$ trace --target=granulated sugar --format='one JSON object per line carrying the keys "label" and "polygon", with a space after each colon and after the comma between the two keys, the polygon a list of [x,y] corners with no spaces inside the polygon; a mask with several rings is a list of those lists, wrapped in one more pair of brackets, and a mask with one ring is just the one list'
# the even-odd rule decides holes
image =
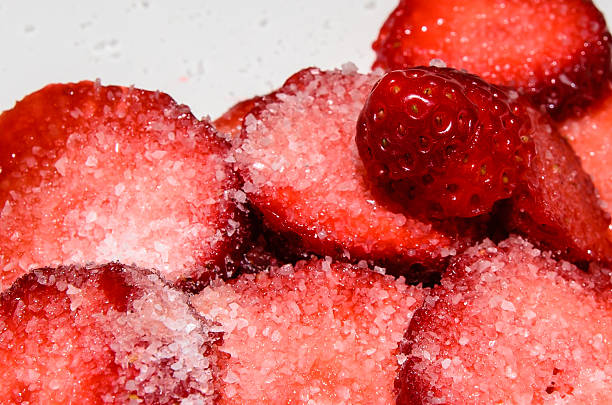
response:
{"label": "granulated sugar", "polygon": [[383,259],[392,263],[437,262],[440,258],[442,249],[447,252],[457,244],[452,232],[445,232],[413,218],[381,201],[366,183],[364,168],[357,151],[354,139],[356,120],[366,97],[379,76],[358,74],[354,70],[322,72],[316,69],[307,69],[292,76],[282,88],[263,100],[259,100],[259,109],[244,118],[245,141],[235,150],[238,167],[245,178],[244,190],[262,213],[268,226],[279,232],[295,232],[308,249],[319,254],[337,257],[346,251],[352,259]]}
{"label": "granulated sugar", "polygon": [[167,286],[156,274],[140,269],[112,264],[98,267],[70,267],[36,270],[21,278],[0,296],[0,403],[39,403],[50,404],[81,403],[185,403],[211,403],[214,395],[211,368],[213,361],[208,355],[213,342],[208,322],[195,315],[184,294]]}
{"label": "granulated sugar", "polygon": [[7,288],[14,279],[29,269],[42,266],[76,263],[119,261],[158,270],[171,281],[187,278],[207,279],[214,273],[224,273],[226,261],[240,245],[242,215],[233,201],[238,182],[225,160],[226,147],[209,124],[197,121],[187,107],[178,105],[166,94],[118,87],[103,87],[89,81],[77,84],[49,86],[27,97],[0,117],[0,216],[0,267],[2,288]]}
{"label": "granulated sugar", "polygon": [[398,404],[419,403],[435,404],[496,403],[528,404],[535,403],[609,403],[609,387],[612,382],[612,321],[611,280],[609,271],[594,267],[587,274],[566,262],[557,262],[520,238],[512,237],[497,247],[490,242],[475,246],[458,258],[415,316],[401,349],[407,357],[398,382],[401,391]]}
{"label": "granulated sugar", "polygon": [[414,312],[422,302],[425,291],[419,287],[405,285],[403,279],[396,279],[353,266],[324,260],[314,260],[310,262],[299,262],[295,267],[288,265],[255,275],[244,275],[227,283],[215,282],[191,300],[197,310],[210,321],[219,323],[224,333],[220,353],[219,389],[222,403],[237,403],[370,404],[388,404],[392,402],[392,386],[398,369],[397,350],[398,344]]}

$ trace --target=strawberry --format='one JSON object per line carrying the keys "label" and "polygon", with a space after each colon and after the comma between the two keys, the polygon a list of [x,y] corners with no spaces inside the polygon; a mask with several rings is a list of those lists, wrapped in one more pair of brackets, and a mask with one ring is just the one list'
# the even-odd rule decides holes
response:
{"label": "strawberry", "polygon": [[513,237],[496,245],[488,241],[469,249],[455,260],[412,319],[398,358],[403,365],[395,385],[399,393],[396,404],[434,404],[569,403],[592,404],[609,402],[612,377],[612,312],[610,271],[594,267],[587,273],[566,262],[558,262],[521,238]]}
{"label": "strawberry", "polygon": [[241,130],[244,119],[253,109],[263,104],[264,98],[260,96],[257,96],[252,98],[241,101],[237,103],[219,117],[213,121],[213,125],[221,132],[229,134],[234,138],[240,135]]}
{"label": "strawberry", "polygon": [[219,351],[229,355],[218,358],[219,404],[262,404],[316,403],[393,404],[393,382],[399,366],[395,357],[398,345],[413,313],[422,303],[427,291],[419,286],[407,286],[405,281],[371,271],[366,267],[317,259],[280,267],[272,267],[268,273],[246,274],[226,282],[215,282],[191,299],[197,311],[224,332]]}
{"label": "strawberry", "polygon": [[432,58],[442,59],[449,66],[475,73],[494,84],[516,87],[520,93],[528,95],[538,104],[546,108],[550,113],[559,118],[585,106],[598,96],[610,73],[610,51],[611,39],[604,18],[591,1],[579,0],[454,0],[433,2],[425,0],[402,0],[385,22],[373,47],[378,55],[374,66],[390,70],[428,64]]}
{"label": "strawberry", "polygon": [[612,234],[609,230],[610,216],[603,210],[594,185],[590,177],[583,169],[579,158],[566,140],[558,132],[547,117],[542,115],[535,122],[536,130],[534,134],[535,151],[530,168],[525,174],[524,185],[512,198],[510,216],[503,220],[509,230],[526,235],[535,243],[547,249],[552,250],[561,257],[576,262],[600,261],[608,264],[612,263]]}
{"label": "strawberry", "polygon": [[355,138],[360,155],[372,181],[388,189],[412,211],[436,218],[470,217],[490,212],[495,202],[510,197],[520,183],[534,150],[531,118],[524,103],[514,92],[489,85],[476,76],[448,68],[418,67],[402,71],[395,71],[387,74],[374,86],[359,116]]}
{"label": "strawberry", "polygon": [[352,70],[323,71],[312,68],[298,72],[251,114],[244,119],[242,134],[244,140],[235,150],[237,167],[244,180],[244,190],[249,200],[261,215],[267,228],[294,243],[280,246],[286,251],[295,248],[320,255],[329,255],[337,258],[348,257],[352,260],[373,260],[377,265],[394,266],[405,275],[413,271],[408,267],[418,263],[430,268],[440,268],[448,256],[463,248],[472,237],[481,233],[472,224],[454,223],[441,223],[418,219],[401,207],[372,190],[364,175],[364,169],[354,141],[357,118],[367,96],[379,75],[362,75]]}
{"label": "strawberry", "polygon": [[167,286],[159,276],[149,271],[114,263],[98,266],[36,269],[19,279],[0,296],[0,403],[65,404],[69,403],[98,404],[156,403],[161,404],[179,403],[184,399],[199,403],[212,403],[214,394],[211,364],[215,337],[206,321],[194,314],[185,294]]}
{"label": "strawberry", "polygon": [[604,203],[608,213],[612,213],[612,83],[608,82],[606,95],[598,102],[592,105],[582,116],[566,120],[559,124],[558,128],[561,135],[567,139],[579,157],[585,170],[592,178],[601,199]]}
{"label": "strawberry", "polygon": [[179,105],[167,94],[136,89],[83,82],[51,85],[28,96],[0,116],[0,289],[8,287],[13,280],[30,269],[41,266],[92,262],[101,263],[117,260],[159,270],[168,280],[192,286],[228,272],[245,236],[244,215],[241,209],[238,178],[227,162],[228,146],[209,123],[197,121],[186,106]]}

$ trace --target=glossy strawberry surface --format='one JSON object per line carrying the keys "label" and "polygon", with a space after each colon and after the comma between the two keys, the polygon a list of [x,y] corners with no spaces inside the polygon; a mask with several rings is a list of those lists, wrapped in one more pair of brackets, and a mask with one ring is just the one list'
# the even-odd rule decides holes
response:
{"label": "glossy strawberry surface", "polygon": [[448,68],[419,67],[388,73],[374,87],[365,103],[358,120],[355,139],[362,159],[371,180],[385,188],[412,211],[436,218],[470,217],[489,212],[497,201],[510,197],[520,183],[534,151],[532,122],[525,103],[514,91],[493,86],[473,75]]}

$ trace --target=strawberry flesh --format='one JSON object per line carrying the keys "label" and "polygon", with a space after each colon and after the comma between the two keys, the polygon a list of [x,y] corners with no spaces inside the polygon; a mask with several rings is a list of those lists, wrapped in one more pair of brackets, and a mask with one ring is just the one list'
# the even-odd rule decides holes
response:
{"label": "strawberry flesh", "polygon": [[28,96],[0,116],[0,289],[8,287],[13,280],[30,269],[48,265],[102,263],[117,260],[159,270],[169,280],[179,283],[191,280],[204,283],[211,278],[228,273],[245,236],[244,215],[234,197],[239,186],[238,178],[226,161],[228,147],[209,123],[197,121],[186,106],[179,105],[166,94],[136,89],[82,82],[74,84],[50,85]]}
{"label": "strawberry flesh", "polygon": [[454,0],[434,2],[423,0],[402,0],[384,24],[373,47],[378,56],[374,66],[390,70],[407,68],[417,65],[426,65],[434,58],[441,59],[449,66],[472,72],[497,85],[511,86],[532,97],[535,103],[544,107],[554,116],[560,118],[583,107],[598,97],[610,73],[610,36],[604,18],[591,1],[577,0],[529,0]]}
{"label": "strawberry flesh", "polygon": [[210,353],[215,338],[208,323],[194,314],[184,294],[167,286],[159,276],[149,271],[114,263],[100,266],[37,269],[20,278],[0,296],[0,390],[3,403],[36,403],[55,404],[78,403],[177,403],[187,398],[198,403],[212,403],[214,395]]}
{"label": "strawberry flesh", "polygon": [[496,245],[488,241],[469,249],[456,259],[413,318],[401,347],[403,366],[395,385],[399,392],[397,404],[529,403],[608,403],[610,398],[609,387],[612,381],[612,311],[610,271],[594,267],[587,273],[566,262],[558,262],[521,238],[513,237]]}
{"label": "strawberry flesh", "polygon": [[463,248],[473,235],[478,233],[471,224],[439,224],[417,219],[402,208],[378,195],[370,186],[354,140],[357,118],[369,91],[379,77],[375,75],[362,75],[352,71],[322,71],[312,68],[297,73],[260,108],[245,117],[242,134],[245,138],[235,151],[237,166],[245,181],[244,189],[249,199],[261,215],[267,228],[284,236],[293,243],[280,246],[286,251],[296,247],[320,255],[327,255],[338,258],[348,257],[352,260],[374,260],[378,265],[395,266],[404,274],[411,271],[408,266],[419,263],[431,268],[441,267],[448,256]]}

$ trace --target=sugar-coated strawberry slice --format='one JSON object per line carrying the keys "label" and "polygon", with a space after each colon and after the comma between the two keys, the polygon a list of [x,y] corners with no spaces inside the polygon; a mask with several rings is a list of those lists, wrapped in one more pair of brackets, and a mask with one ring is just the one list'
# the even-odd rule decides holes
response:
{"label": "sugar-coated strawberry slice", "polygon": [[466,238],[456,236],[464,224],[444,224],[449,228],[415,219],[377,194],[369,184],[354,140],[357,117],[370,90],[379,76],[358,74],[349,66],[342,71],[322,71],[313,68],[304,70],[292,76],[264,105],[245,117],[243,125],[244,142],[236,149],[237,166],[245,181],[244,190],[255,207],[262,213],[265,224],[276,232],[288,234],[309,251],[335,257],[348,256],[353,260],[370,259],[385,265],[421,263],[426,265],[439,264],[444,258],[462,247]]}
{"label": "sugar-coated strawberry slice", "polygon": [[612,235],[609,231],[610,217],[602,208],[591,178],[583,169],[579,158],[568,143],[548,121],[544,116],[533,120],[538,127],[534,135],[535,149],[530,168],[526,174],[526,188],[513,197],[513,206],[509,221],[510,230],[516,231],[528,236],[531,241],[559,253],[561,257],[574,261],[599,261],[608,263],[612,261]]}
{"label": "sugar-coated strawberry slice", "polygon": [[373,47],[378,54],[374,66],[391,70],[427,64],[434,58],[443,60],[447,65],[474,73],[495,84],[516,87],[523,93],[531,95],[536,103],[543,106],[554,115],[559,116],[586,105],[596,98],[610,73],[610,37],[604,18],[590,0],[468,0],[454,0],[433,2],[425,0],[401,0],[384,25]]}
{"label": "sugar-coated strawberry slice", "polygon": [[403,280],[370,271],[366,268],[323,260],[314,260],[309,262],[299,262],[295,267],[288,265],[255,275],[246,274],[235,280],[215,282],[192,299],[193,306],[212,322],[218,323],[224,332],[223,342],[219,347],[220,371],[215,380],[219,383],[220,403],[258,404],[263,403],[349,403],[388,404],[393,402],[393,383],[399,366],[395,356],[400,341],[413,313],[422,303],[426,291],[420,287],[407,285]]}
{"label": "sugar-coated strawberry slice", "polygon": [[608,212],[612,212],[612,85],[609,81],[607,88],[607,92],[604,98],[590,107],[581,117],[566,120],[559,125],[559,132],[568,140],[579,157],[585,170],[592,178],[601,199],[605,203],[605,207]]}
{"label": "sugar-coated strawberry slice", "polygon": [[237,103],[219,117],[213,121],[213,125],[221,132],[232,135],[232,137],[238,137],[240,134],[245,116],[249,114],[253,109],[261,105],[264,101],[264,97],[260,96],[241,101]]}
{"label": "sugar-coated strawberry slice", "polygon": [[453,264],[414,316],[402,346],[402,355],[398,356],[403,363],[396,385],[399,392],[397,404],[427,404],[506,403],[521,404],[544,403],[609,403],[612,381],[612,311],[610,271],[593,268],[589,275],[566,262],[557,262],[520,238],[512,237],[496,246],[489,241],[471,248]]}
{"label": "sugar-coated strawberry slice", "polygon": [[41,266],[92,262],[103,263],[116,260],[158,270],[169,280],[180,282],[204,282],[212,276],[225,273],[243,236],[242,215],[235,197],[239,182],[226,161],[227,146],[209,123],[197,121],[186,106],[179,105],[167,94],[123,87],[105,86],[91,82],[50,85],[28,96],[0,116],[0,269],[2,288],[29,269]]}
{"label": "sugar-coated strawberry slice", "polygon": [[207,321],[195,314],[184,293],[171,288],[157,275],[149,271],[115,264],[87,267],[68,267],[37,269],[20,278],[0,296],[0,403],[63,404],[71,403],[100,404],[154,403],[159,404],[191,403],[212,403],[214,396],[211,349],[216,338]]}

